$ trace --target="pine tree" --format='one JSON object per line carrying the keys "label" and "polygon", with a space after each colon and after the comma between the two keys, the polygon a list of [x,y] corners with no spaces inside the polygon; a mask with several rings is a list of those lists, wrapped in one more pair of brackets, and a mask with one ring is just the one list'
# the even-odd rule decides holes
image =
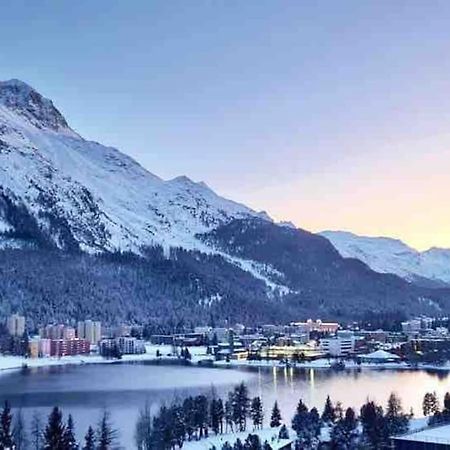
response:
{"label": "pine tree", "polygon": [[406,414],[404,414],[400,399],[395,393],[391,393],[391,394],[388,400],[385,419],[386,421],[387,432],[389,436],[405,433],[408,429],[409,420]]}
{"label": "pine tree", "polygon": [[379,448],[388,442],[388,435],[386,427],[386,421],[384,420],[383,409],[372,401],[368,401],[361,407],[360,418],[363,428],[363,432],[364,438],[368,445],[370,445],[375,448]]}
{"label": "pine tree", "polygon": [[247,450],[261,450],[261,443],[258,435],[254,434],[249,434],[244,443],[244,449]]}
{"label": "pine tree", "polygon": [[211,401],[210,410],[211,428],[215,434],[219,434],[221,431],[223,416],[223,405],[221,399],[213,398]]}
{"label": "pine tree", "polygon": [[194,411],[195,425],[199,432],[199,437],[201,438],[208,434],[208,401],[206,395],[197,395],[194,400]]}
{"label": "pine tree", "polygon": [[65,427],[62,420],[62,413],[58,407],[54,407],[52,411],[49,416],[48,423],[45,430],[44,435],[44,450],[66,450],[64,437],[65,433]]}
{"label": "pine tree", "polygon": [[237,426],[239,431],[245,431],[247,418],[249,412],[250,400],[248,394],[248,390],[245,384],[242,383],[236,387],[233,394],[233,421]]}
{"label": "pine tree", "polygon": [[286,425],[283,425],[280,429],[278,437],[280,439],[289,439],[289,434]]}
{"label": "pine tree", "polygon": [[314,437],[318,437],[320,434],[322,423],[318,410],[315,407],[310,410],[309,415],[309,426]]}
{"label": "pine tree", "polygon": [[338,421],[343,419],[344,413],[342,403],[339,401],[337,401],[334,410],[334,414],[335,416],[334,421]]}
{"label": "pine tree", "polygon": [[424,416],[427,416],[439,413],[439,404],[436,393],[434,392],[432,393],[426,393],[424,397],[422,407]]}
{"label": "pine tree", "polygon": [[110,419],[110,415],[108,411],[104,411],[104,412],[98,426],[97,433],[98,450],[110,450],[115,442],[117,438],[117,432],[112,426]]}
{"label": "pine tree", "polygon": [[[186,427],[183,412],[182,406],[176,404],[170,408],[171,420],[171,425],[174,443],[180,448],[181,448],[185,439],[186,431]],[[206,423],[208,420],[207,407],[206,409]],[[206,438],[208,433],[207,428],[206,427]]]}
{"label": "pine tree", "polygon": [[32,448],[35,450],[41,450],[43,441],[43,430],[41,418],[38,412],[34,411],[31,422],[31,427],[30,431],[31,431]]}
{"label": "pine tree", "polygon": [[327,397],[324,409],[322,415],[322,420],[326,423],[334,423],[336,416],[335,409],[331,401],[330,396],[327,396]]}
{"label": "pine tree", "polygon": [[450,393],[448,392],[447,392],[444,397],[444,408],[442,412],[444,421],[448,422],[449,420],[450,422]]}
{"label": "pine tree", "polygon": [[65,427],[64,436],[64,442],[67,450],[74,450],[78,449],[78,444],[77,444],[74,432],[74,423],[73,418],[71,414],[70,413],[68,417],[67,426]]}
{"label": "pine tree", "polygon": [[301,399],[300,399],[297,406],[295,414],[292,420],[292,428],[299,436],[308,426],[308,422],[309,416],[308,409]]}
{"label": "pine tree", "polygon": [[25,450],[28,446],[28,440],[25,427],[25,423],[23,417],[22,411],[20,409],[15,416],[13,431],[13,438],[15,445],[15,450]]}
{"label": "pine tree", "polygon": [[0,448],[5,449],[11,449],[14,445],[12,431],[11,427],[12,425],[12,416],[10,406],[8,402],[9,401],[5,401],[4,407],[1,413],[0,418]]}
{"label": "pine tree", "polygon": [[85,442],[83,448],[83,450],[95,450],[95,433],[92,427],[90,425],[85,436]]}
{"label": "pine tree", "polygon": [[185,421],[186,431],[188,436],[188,440],[191,440],[195,430],[194,404],[193,398],[191,396],[186,398],[183,402],[183,416],[185,417]]}
{"label": "pine tree", "polygon": [[230,393],[226,402],[225,403],[225,412],[226,432],[228,432],[230,428],[232,432],[233,430],[233,397],[232,393]]}
{"label": "pine tree", "polygon": [[274,405],[272,410],[270,423],[270,427],[275,428],[280,426],[281,424],[282,419],[280,409],[279,409],[277,401],[275,401]]}
{"label": "pine tree", "polygon": [[151,450],[152,442],[151,444],[152,434],[152,419],[149,406],[150,405],[146,404],[143,410],[140,411],[138,419],[136,424],[135,435],[135,442],[138,450]]}
{"label": "pine tree", "polygon": [[352,408],[348,408],[345,413],[344,418],[338,421],[331,431],[331,440],[330,445],[332,450],[356,450],[358,437],[357,422],[355,413]]}
{"label": "pine tree", "polygon": [[219,423],[220,433],[223,433],[224,412],[224,405],[222,399],[219,398],[217,401],[216,406],[216,411],[217,419]]}
{"label": "pine tree", "polygon": [[262,402],[260,397],[256,397],[252,399],[250,409],[250,416],[252,420],[254,428],[254,429],[261,428],[262,428],[263,418],[263,409]]}

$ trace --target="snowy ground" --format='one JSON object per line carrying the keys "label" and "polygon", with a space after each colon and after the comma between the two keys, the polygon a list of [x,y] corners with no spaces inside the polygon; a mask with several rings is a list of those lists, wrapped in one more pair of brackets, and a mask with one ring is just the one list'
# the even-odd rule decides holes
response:
{"label": "snowy ground", "polygon": [[[146,344],[146,354],[132,355],[123,355],[121,359],[107,359],[97,355],[86,355],[68,356],[59,358],[55,357],[32,358],[28,358],[17,356],[6,356],[0,355],[0,370],[7,370],[20,369],[26,366],[31,368],[38,367],[70,365],[93,364],[101,364],[127,362],[140,361],[173,360],[177,360],[177,356],[172,353],[172,346]],[[206,347],[191,347],[189,350],[192,357],[191,361],[195,363],[200,361],[209,359],[210,355],[206,355]],[[161,355],[159,358],[156,354],[159,349]]]}
{"label": "snowy ground", "polygon": [[[232,446],[235,442],[239,438],[243,443],[249,434],[257,434],[263,444],[266,440],[270,444],[273,450],[281,449],[293,441],[290,439],[278,439],[279,428],[264,428],[266,429],[252,431],[251,429],[244,432],[227,434],[210,437],[210,438],[197,441],[186,442],[183,447],[185,450],[210,450],[214,445],[217,450],[220,450],[225,443],[229,442]],[[294,432],[289,429],[289,435],[294,437]]]}

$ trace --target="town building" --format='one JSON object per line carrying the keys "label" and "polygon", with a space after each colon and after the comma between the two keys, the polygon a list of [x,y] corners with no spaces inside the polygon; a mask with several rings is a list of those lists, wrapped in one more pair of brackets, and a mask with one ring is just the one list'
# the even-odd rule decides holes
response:
{"label": "town building", "polygon": [[122,336],[117,339],[117,343],[121,354],[141,354],[145,353],[145,347],[143,341],[137,339],[133,337]]}
{"label": "town building", "polygon": [[417,431],[412,431],[404,435],[392,438],[392,448],[395,450],[446,450],[450,449],[450,425],[445,425],[430,427]]}
{"label": "town building", "polygon": [[363,355],[358,356],[358,360],[361,362],[377,364],[382,363],[386,363],[399,362],[401,358],[397,355],[380,349],[369,354]]}
{"label": "town building", "polygon": [[90,344],[96,344],[100,341],[102,336],[101,329],[101,322],[89,320],[79,321],[77,325],[77,336],[79,339],[83,339],[87,340]]}
{"label": "town building", "polygon": [[37,336],[30,339],[28,346],[29,355],[31,358],[46,357],[51,356],[51,339],[41,338]]}
{"label": "town building", "polygon": [[28,345],[28,349],[29,357],[32,358],[38,358],[39,356],[39,343],[40,339],[38,338],[33,338],[35,339],[30,339]]}
{"label": "town building", "polygon": [[355,337],[352,331],[342,330],[337,332],[336,336],[325,338],[320,339],[319,347],[321,351],[331,356],[346,356],[354,353],[355,345]]}
{"label": "town building", "polygon": [[90,350],[90,344],[88,340],[76,338],[71,340],[59,339],[51,340],[50,345],[50,355],[58,357],[79,355],[82,354],[89,354]]}
{"label": "town building", "polygon": [[42,357],[49,357],[51,354],[51,340],[49,339],[44,338],[40,338],[39,343],[39,356]]}
{"label": "town building", "polygon": [[7,318],[6,324],[8,332],[11,336],[15,336],[22,337],[25,331],[25,317],[17,314],[13,314]]}
{"label": "town building", "polygon": [[64,333],[65,325],[61,324],[49,324],[39,330],[39,334],[41,338],[54,339],[63,339],[64,337]]}
{"label": "town building", "polygon": [[319,318],[315,322],[311,319],[309,319],[305,322],[294,322],[290,325],[296,327],[299,331],[304,332],[310,333],[315,332],[327,334],[335,334],[339,328],[339,324],[335,322],[322,322]]}
{"label": "town building", "polygon": [[99,344],[100,354],[104,356],[111,356],[117,353],[122,355],[133,354],[144,354],[146,351],[145,346],[143,341],[138,339],[134,337],[124,336],[116,338],[110,338],[101,340]]}

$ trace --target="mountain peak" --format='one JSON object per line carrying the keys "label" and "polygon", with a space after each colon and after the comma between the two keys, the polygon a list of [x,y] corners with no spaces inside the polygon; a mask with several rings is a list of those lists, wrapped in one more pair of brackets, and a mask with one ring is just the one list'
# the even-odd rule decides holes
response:
{"label": "mountain peak", "polygon": [[0,104],[20,115],[28,120],[31,124],[40,129],[45,128],[57,131],[70,128],[63,116],[50,100],[44,97],[29,85],[21,80],[15,79],[5,81],[0,81]]}

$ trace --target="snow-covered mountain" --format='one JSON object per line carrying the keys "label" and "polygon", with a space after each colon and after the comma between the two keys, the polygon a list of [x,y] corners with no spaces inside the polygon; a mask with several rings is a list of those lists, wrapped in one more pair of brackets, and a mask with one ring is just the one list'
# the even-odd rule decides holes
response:
{"label": "snow-covered mountain", "polygon": [[166,247],[202,248],[203,244],[194,235],[204,233],[231,220],[252,217],[269,218],[263,213],[258,213],[245,206],[219,196],[203,183],[197,183],[184,176],[165,181],[146,170],[131,158],[115,149],[86,140],[70,128],[66,120],[53,104],[24,82],[17,80],[0,82],[0,247],[18,247],[35,243],[40,240],[49,241],[59,248],[77,248],[90,252],[114,250],[138,252],[144,246],[159,245]]}
{"label": "snow-covered mountain", "polygon": [[[164,322],[172,331],[175,324],[187,318],[193,323],[206,323],[213,318],[221,323],[231,320],[247,323],[286,322],[294,317],[356,318],[379,313],[446,314],[450,309],[450,291],[410,284],[398,277],[376,273],[360,261],[343,258],[328,240],[287,223],[276,224],[266,215],[219,196],[204,184],[180,176],[168,182],[149,172],[131,158],[114,149],[84,139],[71,128],[52,102],[21,81],[12,80],[0,83],[0,296],[0,316],[22,311],[37,324],[74,318],[96,317],[109,324],[126,317],[137,323],[150,319],[158,328]],[[410,279],[418,272],[411,269],[415,260],[433,260],[434,267],[441,267],[439,274],[419,274],[440,280],[449,259],[445,251],[433,250],[419,256],[406,246],[389,241],[393,247],[347,246],[336,238],[333,242],[344,256],[356,256],[377,270],[398,273]]]}
{"label": "snow-covered mountain", "polygon": [[410,281],[425,279],[450,284],[450,249],[432,248],[426,251],[420,252],[408,246],[400,240],[384,237],[371,237],[359,236],[350,232],[336,231],[325,231],[320,234],[330,240],[342,256],[356,258],[362,261],[375,271],[383,273],[392,273],[400,276]]}

